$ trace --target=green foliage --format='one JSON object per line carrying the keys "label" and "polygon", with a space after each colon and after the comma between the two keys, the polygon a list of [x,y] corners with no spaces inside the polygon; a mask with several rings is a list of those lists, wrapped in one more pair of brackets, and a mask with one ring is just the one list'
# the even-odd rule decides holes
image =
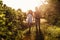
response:
{"label": "green foliage", "polygon": [[[2,40],[2,38],[5,40],[18,40],[22,39],[21,36],[22,38],[22,34],[21,30],[22,32],[22,27],[24,27],[24,25],[23,21],[26,17],[25,18],[25,14],[22,14],[24,13],[20,10],[19,10],[15,11],[17,10],[10,8],[12,7],[9,7],[4,4],[2,6],[0,3],[0,39]],[[18,11],[19,11],[19,12],[18,13]]]}
{"label": "green foliage", "polygon": [[41,29],[43,33],[45,36],[45,40],[60,40],[60,27],[50,25],[44,24],[42,24],[41,27],[43,29]]}
{"label": "green foliage", "polygon": [[60,28],[55,26],[51,27],[48,27],[47,31],[45,32],[47,32],[47,36],[48,36],[50,40],[59,40],[60,34]]}
{"label": "green foliage", "polygon": [[60,1],[58,0],[47,0],[48,3],[47,6],[45,13],[48,15],[45,15],[45,17],[48,21],[50,24],[60,26],[59,23],[60,25],[60,8],[59,4],[60,6]]}

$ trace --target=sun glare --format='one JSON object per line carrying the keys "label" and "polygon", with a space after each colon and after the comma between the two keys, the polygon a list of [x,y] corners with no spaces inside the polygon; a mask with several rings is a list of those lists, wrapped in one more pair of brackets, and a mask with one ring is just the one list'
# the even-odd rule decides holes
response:
{"label": "sun glare", "polygon": [[3,0],[3,3],[6,4],[6,5],[11,7],[17,10],[18,8],[23,9],[21,10],[25,12],[30,9],[34,11],[35,11],[35,7],[38,6],[39,6],[43,4],[45,0],[40,0],[42,1],[38,0]]}

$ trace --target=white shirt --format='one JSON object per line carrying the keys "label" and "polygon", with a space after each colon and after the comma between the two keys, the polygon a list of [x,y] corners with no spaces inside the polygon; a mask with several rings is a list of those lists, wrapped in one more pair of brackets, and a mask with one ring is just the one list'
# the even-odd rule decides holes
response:
{"label": "white shirt", "polygon": [[28,23],[32,23],[32,16],[33,15],[29,14],[27,16],[27,21]]}

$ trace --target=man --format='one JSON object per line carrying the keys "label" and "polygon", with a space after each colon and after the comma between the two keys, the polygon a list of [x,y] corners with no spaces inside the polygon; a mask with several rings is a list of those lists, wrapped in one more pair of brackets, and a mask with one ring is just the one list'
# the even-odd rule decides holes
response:
{"label": "man", "polygon": [[36,10],[34,13],[35,19],[36,31],[36,40],[44,40],[44,37],[42,32],[40,28],[40,23],[41,11],[40,13],[37,7],[35,8]]}
{"label": "man", "polygon": [[40,13],[37,7],[34,9],[37,11],[34,12],[35,22],[36,27],[36,31],[40,31]]}

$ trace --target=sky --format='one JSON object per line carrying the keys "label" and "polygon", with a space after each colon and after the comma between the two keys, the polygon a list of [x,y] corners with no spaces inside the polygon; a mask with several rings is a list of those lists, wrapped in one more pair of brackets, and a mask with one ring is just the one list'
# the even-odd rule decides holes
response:
{"label": "sky", "polygon": [[10,7],[11,7],[17,10],[18,8],[22,9],[22,11],[26,12],[26,11],[31,9],[31,10],[35,11],[35,7],[37,6],[37,7],[43,4],[42,2],[46,1],[44,0],[39,1],[41,0],[3,0],[3,3]]}

